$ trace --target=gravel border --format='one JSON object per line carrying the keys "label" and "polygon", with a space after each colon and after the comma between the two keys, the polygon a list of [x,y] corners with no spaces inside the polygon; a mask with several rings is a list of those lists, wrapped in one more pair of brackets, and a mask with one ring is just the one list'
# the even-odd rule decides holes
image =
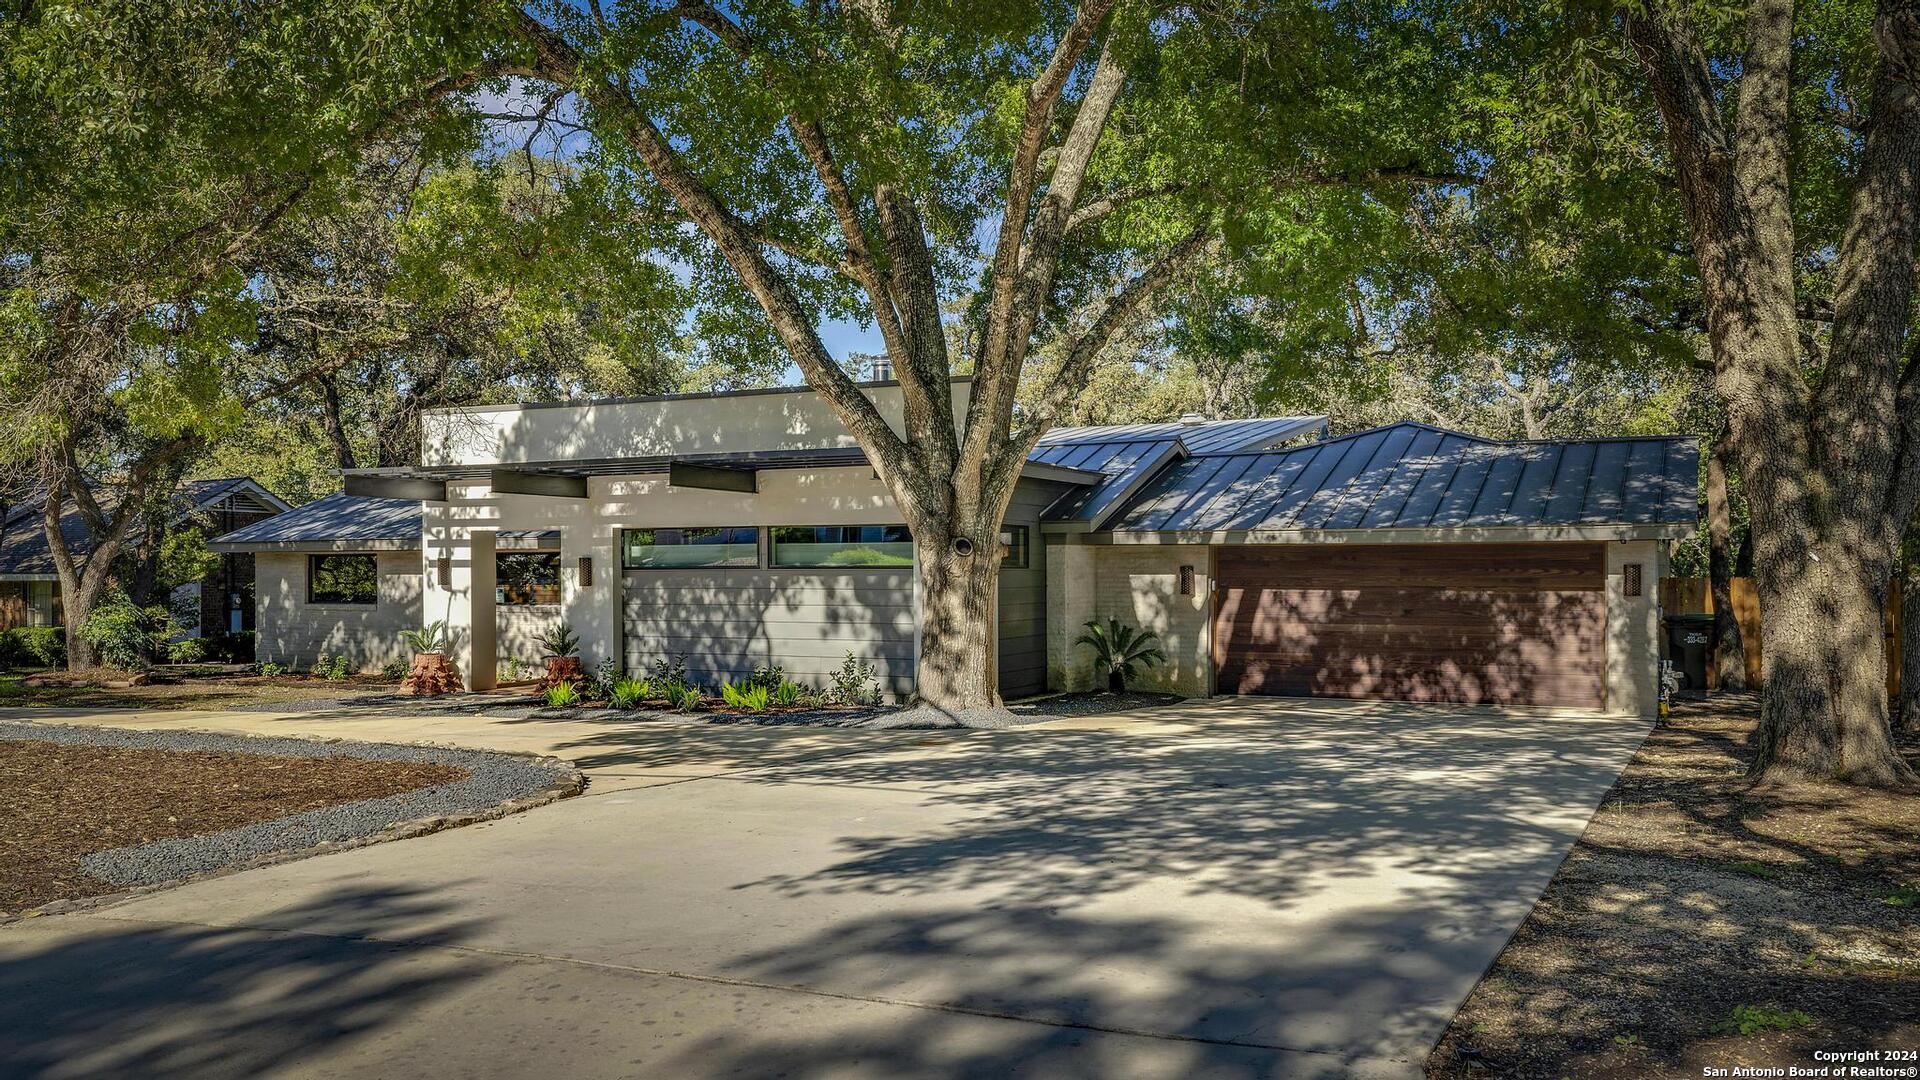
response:
{"label": "gravel border", "polygon": [[[89,874],[113,884],[138,888],[171,884],[325,852],[418,835],[506,815],[579,793],[584,787],[584,774],[566,762],[546,757],[421,744],[370,743],[332,739],[234,734],[178,729],[144,730],[8,720],[0,722],[0,740],[30,740],[75,745],[182,751],[229,752],[278,757],[348,757],[367,760],[444,764],[469,771],[465,779],[377,799],[363,800],[199,836],[172,838],[92,853],[82,859],[82,868]],[[60,901],[35,910],[44,913],[119,899],[125,893],[76,901]]]}
{"label": "gravel border", "polygon": [[538,707],[492,707],[480,712],[487,718],[553,720],[617,717],[641,723],[777,726],[805,726],[875,730],[997,730],[1027,726],[1061,718],[1164,707],[1187,699],[1178,694],[1135,691],[1119,694],[1102,691],[1060,693],[1013,703],[1003,709],[966,710],[956,714],[925,706],[908,707],[895,705],[756,713],[686,712],[652,708],[616,710],[601,706],[560,708]]}

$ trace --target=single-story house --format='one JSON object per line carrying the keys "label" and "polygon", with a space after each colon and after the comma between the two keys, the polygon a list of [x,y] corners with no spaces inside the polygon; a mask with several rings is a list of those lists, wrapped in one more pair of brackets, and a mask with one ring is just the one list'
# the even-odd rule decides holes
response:
{"label": "single-story house", "polygon": [[[1007,697],[1094,685],[1087,651],[1073,643],[1086,619],[1115,617],[1157,632],[1170,659],[1145,681],[1186,694],[1255,693],[1558,705],[1650,716],[1657,704],[1659,588],[1669,543],[1694,529],[1699,448],[1687,437],[1503,443],[1410,422],[1328,439],[1322,416],[1056,429],[1032,451],[1005,523],[997,626],[1000,688]],[[442,410],[426,417],[420,465],[348,473],[347,492],[218,540],[215,547],[257,554],[261,658],[308,662],[317,651],[344,652],[370,664],[399,655],[398,629],[445,619],[455,659],[473,687],[493,686],[503,659],[533,659],[532,633],[563,620],[579,634],[588,667],[609,656],[631,671],[682,656],[694,677],[711,682],[776,662],[798,679],[820,682],[850,653],[874,665],[891,694],[911,693],[918,640],[914,541],[861,450],[816,393],[800,388]],[[902,411],[897,383],[866,383],[864,390],[896,426]],[[953,380],[955,411],[964,412],[971,382]]]}
{"label": "single-story house", "polygon": [[[59,580],[43,522],[44,497],[9,506],[0,535],[0,628],[56,624],[62,622]],[[286,511],[291,505],[248,476],[191,481],[182,485],[173,498],[168,530],[194,526],[208,536],[223,534]],[[181,586],[175,594],[176,606],[198,611],[196,636],[208,636],[252,630],[255,610],[252,556],[242,551],[230,551],[201,580]],[[81,555],[91,550],[92,536],[79,509],[70,507],[61,518],[60,530],[70,550]]]}

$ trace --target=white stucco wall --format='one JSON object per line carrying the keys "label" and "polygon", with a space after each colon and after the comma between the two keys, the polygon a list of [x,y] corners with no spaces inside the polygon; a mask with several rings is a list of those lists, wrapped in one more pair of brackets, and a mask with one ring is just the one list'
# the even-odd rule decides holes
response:
{"label": "white stucco wall", "polygon": [[[1212,693],[1210,602],[1212,575],[1210,548],[1198,545],[1141,545],[1119,546],[1079,544],[1066,537],[1048,537],[1048,661],[1051,688],[1074,690],[1104,686],[1104,675],[1092,672],[1090,648],[1074,644],[1088,618],[1117,618],[1129,625],[1155,632],[1169,661],[1142,669],[1134,684],[1142,689],[1165,690],[1199,697]],[[1179,596],[1178,577],[1182,565],[1194,567],[1195,585],[1192,596]]]}
{"label": "white stucco wall", "polygon": [[322,654],[347,656],[356,670],[377,669],[389,660],[406,658],[410,655],[398,636],[402,630],[421,626],[421,572],[418,552],[378,552],[378,593],[374,605],[332,605],[307,603],[307,554],[262,552],[256,555],[256,659],[305,670]]}
{"label": "white stucco wall", "polygon": [[[1666,543],[1659,541],[1623,541],[1606,544],[1606,673],[1607,711],[1650,718],[1658,714],[1660,620],[1659,583],[1667,573]],[[1625,595],[1626,567],[1632,563],[1641,566],[1641,593],[1637,598]]]}

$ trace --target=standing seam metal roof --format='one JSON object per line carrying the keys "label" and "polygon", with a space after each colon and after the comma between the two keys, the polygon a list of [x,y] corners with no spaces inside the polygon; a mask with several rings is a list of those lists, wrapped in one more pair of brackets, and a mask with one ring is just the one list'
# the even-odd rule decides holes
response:
{"label": "standing seam metal roof", "polygon": [[1674,437],[1545,442],[1498,442],[1409,422],[1277,452],[1195,455],[1150,480],[1110,524],[1115,531],[1201,531],[1692,524],[1697,518],[1698,445],[1692,438]]}

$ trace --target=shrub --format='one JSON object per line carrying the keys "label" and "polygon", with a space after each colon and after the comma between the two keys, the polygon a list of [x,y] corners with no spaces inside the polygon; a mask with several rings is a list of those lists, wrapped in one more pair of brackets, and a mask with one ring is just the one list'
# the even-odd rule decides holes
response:
{"label": "shrub", "polygon": [[1108,689],[1112,692],[1124,692],[1129,681],[1135,678],[1137,665],[1164,663],[1168,657],[1158,646],[1156,634],[1151,631],[1139,630],[1112,618],[1104,625],[1096,619],[1085,622],[1086,631],[1075,641],[1075,645],[1086,645],[1094,649],[1094,671],[1107,673]]}
{"label": "shrub", "polygon": [[66,636],[64,627],[55,626],[36,626],[17,629],[11,633],[17,636],[21,647],[28,657],[42,666],[57,667],[65,663],[66,655]]}
{"label": "shrub", "polygon": [[396,658],[388,661],[381,668],[382,677],[389,680],[401,680],[409,673],[410,665],[407,660]]}
{"label": "shrub", "polygon": [[135,605],[123,591],[114,590],[90,614],[80,630],[81,637],[94,647],[107,665],[124,670],[139,670],[148,666],[150,657],[159,652],[175,632],[176,624],[170,612],[161,604],[143,608]]}
{"label": "shrub", "polygon": [[850,650],[846,655],[841,668],[829,676],[830,684],[826,694],[828,700],[842,704],[873,704],[878,702],[880,693],[874,667],[857,659]]}
{"label": "shrub", "polygon": [[671,658],[659,658],[654,661],[652,667],[652,681],[658,684],[687,682],[687,667],[684,654]]}
{"label": "shrub", "polygon": [[649,681],[643,678],[621,677],[614,681],[607,695],[608,704],[612,707],[622,709],[632,709],[642,702],[652,693]]}
{"label": "shrub", "polygon": [[318,657],[311,673],[331,681],[342,681],[348,678],[351,673],[350,665],[346,656],[342,655],[333,656],[322,652]]}
{"label": "shrub", "polygon": [[682,681],[675,680],[666,684],[663,689],[663,695],[669,706],[677,710],[686,711],[697,709],[701,703],[702,697],[698,688]]}
{"label": "shrub", "polygon": [[569,682],[562,682],[549,687],[544,693],[545,702],[550,707],[560,708],[574,706],[581,700],[579,691],[575,685]]}
{"label": "shrub", "polygon": [[537,640],[546,650],[548,656],[561,657],[577,655],[579,639],[567,623],[562,622],[539,636]]}
{"label": "shrub", "polygon": [[26,666],[30,659],[18,630],[0,630],[0,669],[9,669]]}
{"label": "shrub", "polygon": [[519,682],[523,677],[524,669],[528,666],[526,662],[517,657],[507,657],[501,664],[499,673],[501,681],[508,682]]}
{"label": "shrub", "polygon": [[782,707],[791,707],[799,704],[807,693],[806,689],[799,684],[788,680],[782,680],[772,693],[770,699],[772,704]]}
{"label": "shrub", "polygon": [[184,639],[173,643],[168,647],[168,657],[173,663],[180,664],[198,663],[206,657],[208,649],[205,640],[197,637]]}
{"label": "shrub", "polygon": [[287,669],[284,666],[274,662],[263,662],[258,665],[259,672],[262,676],[271,677],[279,676],[286,673]]}
{"label": "shrub", "polygon": [[1728,1018],[1715,1024],[1711,1031],[1716,1034],[1737,1034],[1744,1037],[1770,1030],[1785,1031],[1812,1025],[1814,1021],[1810,1015],[1800,1010],[1783,1009],[1775,1006],[1739,1005],[1734,1008]]}
{"label": "shrub", "polygon": [[722,698],[729,707],[744,709],[750,711],[762,711],[767,707],[769,696],[768,689],[764,686],[748,684],[742,687],[729,683],[722,683],[720,687]]}
{"label": "shrub", "polygon": [[748,686],[764,687],[771,692],[778,689],[786,680],[782,666],[777,664],[760,667],[756,667],[744,683]]}
{"label": "shrub", "polygon": [[419,629],[410,629],[401,631],[400,636],[403,643],[415,654],[440,652],[445,649],[447,637],[447,621],[438,620]]}
{"label": "shrub", "polygon": [[614,684],[622,678],[618,663],[611,656],[603,659],[588,680],[588,684],[585,690],[585,696],[592,699],[609,700]]}

